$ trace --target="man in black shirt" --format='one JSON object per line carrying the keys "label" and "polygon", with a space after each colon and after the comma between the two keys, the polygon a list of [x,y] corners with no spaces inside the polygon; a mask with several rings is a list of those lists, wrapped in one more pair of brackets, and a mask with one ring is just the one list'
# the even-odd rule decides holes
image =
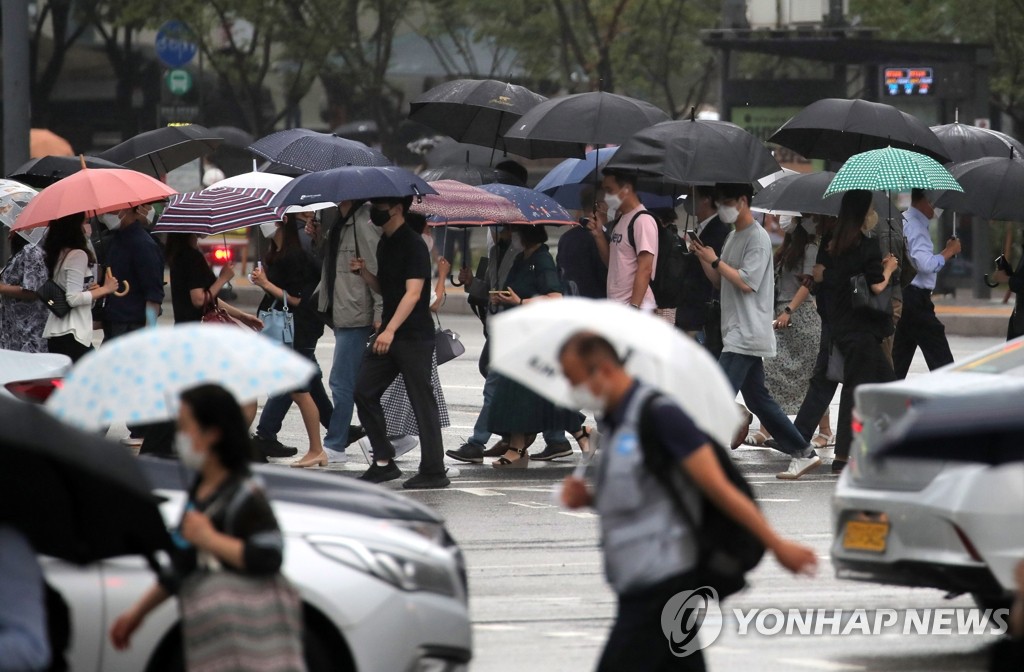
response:
{"label": "man in black shirt", "polygon": [[350,270],[360,273],[370,287],[381,295],[383,306],[381,329],[368,347],[356,386],[355,401],[359,417],[373,448],[374,462],[360,478],[377,484],[401,477],[401,473],[394,461],[395,451],[387,436],[386,422],[380,399],[385,391],[399,374],[403,375],[410,402],[418,422],[421,448],[421,460],[418,474],[403,484],[406,489],[446,487],[451,483],[445,474],[439,413],[431,382],[431,368],[434,346],[434,326],[429,310],[430,255],[422,238],[404,222],[412,199],[372,199],[371,221],[384,232],[377,249],[377,276],[373,275],[359,257],[351,261]]}

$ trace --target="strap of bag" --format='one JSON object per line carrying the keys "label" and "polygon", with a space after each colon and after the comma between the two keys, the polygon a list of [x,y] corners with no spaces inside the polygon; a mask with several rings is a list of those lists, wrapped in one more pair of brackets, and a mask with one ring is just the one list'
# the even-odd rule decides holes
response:
{"label": "strap of bag", "polygon": [[282,289],[283,295],[281,299],[275,299],[271,308],[279,302],[283,303],[283,312],[287,313],[290,312],[288,300],[288,292]]}
{"label": "strap of bag", "polygon": [[650,215],[655,221],[656,225],[660,226],[661,222],[655,214],[647,210],[643,210],[634,215],[629,223],[627,229],[627,239],[631,247],[636,250],[634,226],[636,219],[643,215]]}

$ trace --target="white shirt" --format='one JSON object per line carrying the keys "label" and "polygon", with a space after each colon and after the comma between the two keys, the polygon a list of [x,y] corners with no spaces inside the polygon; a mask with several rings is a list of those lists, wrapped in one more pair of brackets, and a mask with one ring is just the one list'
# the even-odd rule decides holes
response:
{"label": "white shirt", "polygon": [[935,254],[930,232],[930,224],[925,215],[912,206],[903,213],[903,230],[907,243],[907,253],[917,273],[910,285],[929,290],[934,290],[936,283],[937,274],[944,266],[947,260],[940,254]]}
{"label": "white shirt", "polygon": [[73,333],[76,341],[87,347],[92,346],[93,328],[92,306],[93,300],[92,294],[86,288],[93,279],[87,255],[83,250],[63,250],[64,258],[58,262],[53,274],[53,280],[65,290],[67,301],[72,310],[61,319],[51,312],[48,316],[43,335],[46,339]]}

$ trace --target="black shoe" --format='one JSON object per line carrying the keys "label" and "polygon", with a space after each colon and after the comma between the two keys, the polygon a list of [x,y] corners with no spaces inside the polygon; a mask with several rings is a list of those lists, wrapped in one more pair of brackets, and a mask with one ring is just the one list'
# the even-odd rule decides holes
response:
{"label": "black shoe", "polygon": [[780,445],[777,440],[773,438],[768,438],[770,439],[765,440],[763,444],[764,447],[768,447],[777,450],[782,450]]}
{"label": "black shoe", "polygon": [[360,439],[366,436],[366,430],[360,425],[350,425],[349,427],[348,438],[346,447],[351,445]]}
{"label": "black shoe", "polygon": [[403,489],[436,489],[448,487],[450,485],[450,481],[444,473],[438,474],[427,474],[419,473],[403,483]]}
{"label": "black shoe", "polygon": [[568,441],[548,443],[542,452],[530,454],[530,459],[535,460],[547,461],[565,457],[571,457],[573,453],[571,446]]}
{"label": "black shoe", "polygon": [[[512,449],[507,439],[503,439],[490,448],[486,449],[483,453],[483,457],[488,458],[498,458],[504,456],[508,451]],[[527,434],[524,448],[529,448],[534,442],[536,438],[537,434]]]}
{"label": "black shoe", "polygon": [[401,477],[402,473],[393,460],[389,462],[387,466],[380,466],[374,462],[359,478],[359,480],[367,481],[373,483],[381,483],[397,479]]}
{"label": "black shoe", "polygon": [[845,460],[834,459],[831,465],[831,473],[834,475],[840,475],[848,462]]}
{"label": "black shoe", "polygon": [[267,439],[262,437],[255,433],[251,438],[252,443],[260,453],[267,457],[274,457],[278,458],[285,457],[291,457],[297,455],[297,448],[283,445],[280,441]]}
{"label": "black shoe", "polygon": [[484,459],[485,449],[482,445],[471,442],[466,442],[457,449],[446,451],[446,455],[452,458],[463,462],[475,464],[482,464]]}

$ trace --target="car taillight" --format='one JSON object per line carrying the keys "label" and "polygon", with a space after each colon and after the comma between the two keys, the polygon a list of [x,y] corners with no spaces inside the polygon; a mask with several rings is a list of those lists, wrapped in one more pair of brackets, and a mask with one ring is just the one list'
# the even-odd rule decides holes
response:
{"label": "car taillight", "polygon": [[45,379],[39,379],[23,381],[16,381],[5,384],[5,387],[10,393],[21,400],[36,403],[44,403],[54,390],[62,386],[62,379],[58,378],[47,378]]}
{"label": "car taillight", "polygon": [[212,257],[215,264],[226,265],[232,263],[233,256],[233,252],[230,247],[215,247],[212,252]]}
{"label": "car taillight", "polygon": [[860,434],[863,430],[863,422],[855,409],[852,412],[851,427],[853,434]]}

